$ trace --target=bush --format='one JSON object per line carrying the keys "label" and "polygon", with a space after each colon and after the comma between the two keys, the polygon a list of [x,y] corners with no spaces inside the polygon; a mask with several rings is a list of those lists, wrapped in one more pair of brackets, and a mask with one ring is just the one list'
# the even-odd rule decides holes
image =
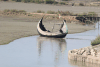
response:
{"label": "bush", "polygon": [[39,0],[35,0],[35,3],[40,3]]}
{"label": "bush", "polygon": [[19,11],[15,9],[9,10],[10,9],[6,9],[2,12],[7,13],[7,12],[14,13],[26,13],[26,11],[24,10],[19,10]]}
{"label": "bush", "polygon": [[53,4],[57,4],[59,3],[55,1]]}
{"label": "bush", "polygon": [[79,6],[84,6],[84,3],[79,3]]}
{"label": "bush", "polygon": [[21,2],[21,0],[16,0],[16,2]]}
{"label": "bush", "polygon": [[2,12],[7,13],[5,12],[10,12],[10,10],[8,9],[6,9]]}
{"label": "bush", "polygon": [[32,16],[33,15],[29,13],[28,16]]}
{"label": "bush", "polygon": [[20,10],[17,12],[22,13],[26,13],[26,11],[24,10]]}
{"label": "bush", "polygon": [[64,2],[59,2],[59,4],[63,5],[67,4]]}
{"label": "bush", "polygon": [[98,15],[94,12],[87,12],[89,13],[78,14],[78,17],[84,17],[82,16],[87,17],[97,17]]}
{"label": "bush", "polygon": [[72,1],[70,0],[61,0],[64,1]]}
{"label": "bush", "polygon": [[17,2],[21,2],[23,0],[11,0]]}
{"label": "bush", "polygon": [[45,3],[48,4],[53,4],[55,2],[51,0],[45,0]]}
{"label": "bush", "polygon": [[98,16],[95,12],[88,12],[88,16],[93,17]]}
{"label": "bush", "polygon": [[38,10],[37,9],[37,13],[46,13],[44,11]]}
{"label": "bush", "polygon": [[63,12],[63,11],[58,12],[63,16],[70,15],[72,14],[68,11]]}
{"label": "bush", "polygon": [[94,46],[100,44],[100,37],[99,35],[96,39],[91,42],[91,45]]}
{"label": "bush", "polygon": [[11,13],[17,13],[19,12],[15,9],[10,10]]}
{"label": "bush", "polygon": [[30,0],[23,0],[21,1],[25,3],[30,2]]}
{"label": "bush", "polygon": [[53,11],[49,10],[51,11],[47,11],[48,14],[57,14],[57,12]]}

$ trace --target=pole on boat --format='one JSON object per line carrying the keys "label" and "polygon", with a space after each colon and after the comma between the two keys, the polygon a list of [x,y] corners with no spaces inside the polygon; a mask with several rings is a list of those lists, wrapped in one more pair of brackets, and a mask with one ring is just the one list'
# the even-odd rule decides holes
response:
{"label": "pole on boat", "polygon": [[98,22],[98,30],[99,28],[99,20]]}
{"label": "pole on boat", "polygon": [[98,16],[98,37],[99,35],[99,22],[100,18]]}

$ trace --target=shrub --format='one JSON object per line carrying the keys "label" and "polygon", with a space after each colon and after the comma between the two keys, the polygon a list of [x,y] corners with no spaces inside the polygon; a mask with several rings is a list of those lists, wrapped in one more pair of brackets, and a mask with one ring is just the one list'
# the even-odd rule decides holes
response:
{"label": "shrub", "polygon": [[54,1],[53,5],[54,4],[58,4],[58,2]]}
{"label": "shrub", "polygon": [[22,0],[22,2],[27,3],[29,1],[27,0]]}
{"label": "shrub", "polygon": [[51,0],[45,0],[45,3],[48,4],[53,4],[55,2]]}
{"label": "shrub", "polygon": [[64,1],[72,1],[70,0],[61,0]]}
{"label": "shrub", "polygon": [[26,11],[24,10],[20,10],[17,12],[22,13],[26,13]]}
{"label": "shrub", "polygon": [[32,16],[33,15],[29,13],[28,16]]}
{"label": "shrub", "polygon": [[35,0],[35,3],[39,3],[39,0]]}
{"label": "shrub", "polygon": [[17,2],[21,2],[23,0],[11,0]]}
{"label": "shrub", "polygon": [[94,12],[89,12],[87,13],[78,14],[78,17],[84,17],[82,16],[87,17],[97,17],[99,15]]}
{"label": "shrub", "polygon": [[64,2],[59,2],[59,4],[63,5],[67,4]]}
{"label": "shrub", "polygon": [[100,37],[99,35],[96,39],[91,42],[91,45],[94,46],[100,44]]}
{"label": "shrub", "polygon": [[93,17],[98,16],[95,12],[88,12],[88,16]]}
{"label": "shrub", "polygon": [[24,10],[19,10],[19,11],[15,9],[9,10],[10,9],[6,9],[2,12],[6,13],[10,12],[11,13],[24,13],[25,15],[26,11]]}
{"label": "shrub", "polygon": [[44,11],[38,10],[37,9],[37,13],[46,13]]}
{"label": "shrub", "polygon": [[63,16],[70,15],[72,14],[68,11],[63,12],[63,11],[58,12]]}
{"label": "shrub", "polygon": [[21,0],[16,0],[16,2],[21,2]]}
{"label": "shrub", "polygon": [[84,6],[84,3],[79,3],[79,6]]}
{"label": "shrub", "polygon": [[76,5],[74,4],[76,3],[72,3],[72,6]]}
{"label": "shrub", "polygon": [[53,11],[49,10],[51,11],[47,11],[48,14],[57,14],[57,12]]}
{"label": "shrub", "polygon": [[11,13],[17,13],[19,12],[15,9],[10,10]]}
{"label": "shrub", "polygon": [[11,11],[8,9],[6,9],[2,12],[6,12],[4,13],[9,12]]}

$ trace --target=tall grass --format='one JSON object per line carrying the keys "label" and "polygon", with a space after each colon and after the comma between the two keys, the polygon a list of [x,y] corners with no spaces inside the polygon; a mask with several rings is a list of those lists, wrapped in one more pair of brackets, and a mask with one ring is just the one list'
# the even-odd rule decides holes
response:
{"label": "tall grass", "polygon": [[99,35],[96,39],[91,42],[91,45],[94,46],[100,44],[100,37]]}

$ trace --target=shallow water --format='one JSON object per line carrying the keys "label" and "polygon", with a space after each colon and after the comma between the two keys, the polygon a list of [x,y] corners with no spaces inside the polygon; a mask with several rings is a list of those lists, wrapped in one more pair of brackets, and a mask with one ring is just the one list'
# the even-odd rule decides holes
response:
{"label": "shallow water", "polygon": [[[90,46],[92,40],[95,39],[98,34],[98,30],[96,28],[95,30],[91,30],[86,32],[74,34],[69,34],[65,37],[67,38],[61,39],[49,38],[37,36],[26,37],[24,38],[18,39],[6,45],[0,45],[0,67],[87,67],[87,66],[77,62],[78,63],[68,61],[68,51],[73,49],[77,49],[85,47]],[[100,31],[99,32],[100,34]]]}

